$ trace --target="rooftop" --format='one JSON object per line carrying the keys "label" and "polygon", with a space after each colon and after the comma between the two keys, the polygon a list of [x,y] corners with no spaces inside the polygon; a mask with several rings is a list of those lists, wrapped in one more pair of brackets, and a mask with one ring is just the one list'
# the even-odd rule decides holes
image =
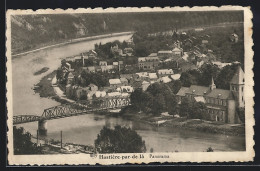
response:
{"label": "rooftop", "polygon": [[222,99],[233,99],[233,96],[231,91],[222,89],[213,89],[213,90],[209,92],[206,96],[207,97],[217,98]]}
{"label": "rooftop", "polygon": [[193,94],[201,96],[206,95],[204,94],[208,93],[209,89],[209,87],[195,85],[191,85],[189,89],[186,93]]}
{"label": "rooftop", "polygon": [[121,83],[120,79],[109,79],[110,86],[111,85],[118,84],[122,84]]}
{"label": "rooftop", "polygon": [[230,82],[232,84],[244,84],[244,73],[241,67],[239,65],[236,71],[236,72]]}
{"label": "rooftop", "polygon": [[189,89],[189,87],[181,87],[177,94],[175,95],[181,96],[185,96],[186,93]]}

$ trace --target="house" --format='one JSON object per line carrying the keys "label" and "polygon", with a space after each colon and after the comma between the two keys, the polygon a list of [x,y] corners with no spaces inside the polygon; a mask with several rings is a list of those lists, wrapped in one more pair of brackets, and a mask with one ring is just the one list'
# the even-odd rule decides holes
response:
{"label": "house", "polygon": [[132,86],[120,86],[122,87],[117,88],[118,91],[122,93],[124,92],[127,93],[132,93],[134,90]]}
{"label": "house", "polygon": [[107,62],[105,61],[100,61],[99,64],[99,66],[107,66]]}
{"label": "house", "polygon": [[202,44],[208,44],[208,40],[202,40]]}
{"label": "house", "polygon": [[158,79],[157,74],[155,73],[148,73],[148,76],[150,81],[154,81]]}
{"label": "house", "polygon": [[90,66],[88,67],[82,67],[82,71],[83,70],[89,73],[95,73],[96,71],[96,70],[95,66]]}
{"label": "house", "polygon": [[133,37],[129,38],[131,39],[126,40],[127,45],[130,46],[134,46],[134,44]]}
{"label": "house", "polygon": [[121,93],[119,92],[110,92],[112,93],[108,93],[106,94],[110,97],[120,97],[121,95]]}
{"label": "house", "polygon": [[183,99],[185,98],[186,94],[186,93],[189,89],[189,87],[181,87],[177,94],[176,93],[176,98],[179,104],[180,104]]}
{"label": "house", "polygon": [[166,50],[168,51],[158,51],[158,57],[161,58],[169,58],[173,56],[173,52],[170,50]]}
{"label": "house", "polygon": [[161,78],[160,81],[160,82],[167,83],[171,82],[173,80],[171,79],[167,76],[165,76]]}
{"label": "house", "polygon": [[106,92],[104,91],[95,91],[95,97],[97,98],[101,98],[106,96]]}
{"label": "house", "polygon": [[113,65],[114,66],[118,66],[120,64],[117,62],[113,62],[112,66]]}
{"label": "house", "polygon": [[143,81],[142,84],[142,90],[144,91],[148,90],[147,89],[150,85],[150,83],[146,81]]}
{"label": "house", "polygon": [[134,80],[136,81],[137,80],[143,81],[144,80],[148,81],[149,79],[148,73],[146,72],[140,72],[135,74],[138,75],[138,78]]}
{"label": "house", "polygon": [[161,69],[157,71],[159,77],[170,75],[174,74],[174,73],[172,69]]}
{"label": "house", "polygon": [[126,48],[123,50],[124,54],[126,54],[128,56],[132,56],[133,50],[132,48]]}
{"label": "house", "polygon": [[100,68],[101,66],[101,71],[104,72],[109,72],[114,69],[115,69],[115,66],[113,65],[101,65]]}
{"label": "house", "polygon": [[87,53],[88,58],[95,58],[93,59],[97,58],[97,53],[95,52],[97,51],[91,50],[88,52]]}
{"label": "house", "polygon": [[210,120],[212,120],[227,123],[241,123],[241,119],[239,117],[238,113],[238,108],[244,108],[245,104],[244,97],[244,72],[239,65],[236,72],[230,82],[230,89],[228,90],[220,89],[216,88],[213,78],[209,87],[202,86],[192,85],[187,89],[182,87],[177,94],[177,98],[180,104],[182,98],[186,97],[192,101],[203,102],[207,107],[206,111],[209,116]]}
{"label": "house", "polygon": [[154,69],[159,66],[159,58],[157,57],[141,57],[139,58],[138,59],[138,65],[139,69],[148,70]]}
{"label": "house", "polygon": [[179,80],[181,76],[181,74],[174,74],[170,76],[171,78],[171,79],[175,80]]}
{"label": "house", "polygon": [[69,72],[67,79],[67,84],[72,84],[72,82],[74,78],[74,74],[71,72]]}
{"label": "house", "polygon": [[128,84],[128,80],[125,78],[120,78],[121,84],[125,86],[129,85]]}
{"label": "house", "polygon": [[172,51],[173,56],[181,57],[183,54],[183,49],[181,48],[175,47]]}
{"label": "house", "polygon": [[111,88],[115,88],[115,89],[121,86],[122,86],[122,84],[120,80],[121,79],[109,79],[109,83]]}
{"label": "house", "polygon": [[112,47],[111,45],[111,52],[115,54],[117,53],[118,55],[122,55],[123,53],[122,49],[119,48],[118,45],[117,43],[116,45]]}
{"label": "house", "polygon": [[157,53],[152,53],[147,57],[157,57],[158,56]]}
{"label": "house", "polygon": [[91,83],[91,84],[88,85],[89,89],[89,90],[93,91],[97,91],[98,90],[98,86],[96,86],[96,85]]}
{"label": "house", "polygon": [[89,90],[90,91],[86,91],[86,95],[88,100],[92,100],[96,92],[97,91],[93,91]]}

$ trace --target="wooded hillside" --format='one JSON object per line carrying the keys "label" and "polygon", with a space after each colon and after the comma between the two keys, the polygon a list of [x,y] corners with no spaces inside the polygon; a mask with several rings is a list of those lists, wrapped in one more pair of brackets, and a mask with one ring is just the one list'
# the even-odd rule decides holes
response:
{"label": "wooded hillside", "polygon": [[26,51],[42,46],[56,43],[74,38],[117,32],[130,31],[138,31],[145,30],[145,32],[154,32],[168,30],[174,28],[179,29],[189,27],[199,27],[229,22],[243,22],[243,11],[211,11],[209,12],[161,12],[129,13],[117,13],[83,14],[53,14],[45,15],[47,14],[35,15],[20,15],[12,16],[11,24],[12,48],[12,52],[15,53]]}

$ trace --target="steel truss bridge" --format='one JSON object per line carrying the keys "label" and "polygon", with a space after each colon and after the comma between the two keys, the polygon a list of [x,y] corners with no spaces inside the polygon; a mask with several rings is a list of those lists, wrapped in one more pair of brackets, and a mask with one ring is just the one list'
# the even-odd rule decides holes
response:
{"label": "steel truss bridge", "polygon": [[115,109],[124,107],[130,105],[130,98],[128,97],[120,97],[116,98],[113,98],[99,99],[88,101],[78,101],[74,103],[63,104],[61,105],[52,107],[44,110],[41,116],[31,115],[18,115],[13,117],[13,123],[14,125],[19,124],[44,120],[49,120],[80,115],[82,115],[95,112],[96,111],[102,111],[110,109]]}

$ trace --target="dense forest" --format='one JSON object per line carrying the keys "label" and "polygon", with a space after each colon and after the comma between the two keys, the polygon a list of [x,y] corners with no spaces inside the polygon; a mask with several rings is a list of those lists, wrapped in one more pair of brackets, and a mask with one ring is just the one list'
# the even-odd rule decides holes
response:
{"label": "dense forest", "polygon": [[23,15],[18,15],[12,16],[11,24],[12,48],[13,53],[16,53],[36,48],[40,46],[46,45],[51,43],[55,43],[75,38],[116,32],[131,31],[136,31],[150,33],[161,31],[165,31],[174,28],[180,29],[183,28],[208,26],[221,23],[236,22],[243,22],[243,11],[207,11],[201,12],[195,11],[193,12],[156,12],[134,13],[110,13],[88,14],[55,14]]}

